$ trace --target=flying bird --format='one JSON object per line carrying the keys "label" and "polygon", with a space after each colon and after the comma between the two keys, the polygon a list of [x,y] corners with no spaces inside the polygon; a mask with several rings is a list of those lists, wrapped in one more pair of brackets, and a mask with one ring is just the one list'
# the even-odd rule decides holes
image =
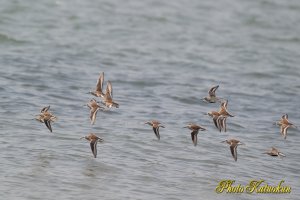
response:
{"label": "flying bird", "polygon": [[103,102],[102,102],[105,106],[109,108],[114,107],[118,108],[119,106],[119,104],[113,101],[113,92],[112,85],[110,81],[107,82],[106,92],[103,98]]}
{"label": "flying bird", "polygon": [[228,140],[222,141],[223,144],[225,142],[230,145],[230,150],[233,157],[236,162],[237,160],[237,147],[238,145],[242,145],[245,143],[243,143],[238,140],[234,139],[232,139]]}
{"label": "flying bird", "polygon": [[99,97],[103,98],[104,96],[103,89],[104,73],[103,71],[102,73],[100,73],[99,79],[98,79],[95,91],[90,91],[89,93],[97,97]]}
{"label": "flying bird", "polygon": [[204,97],[203,100],[204,101],[210,103],[215,103],[221,98],[216,97],[216,93],[215,95],[217,88],[218,90],[219,85],[212,87],[208,92],[208,96]]}
{"label": "flying bird", "polygon": [[285,155],[279,151],[279,150],[274,147],[271,148],[271,149],[264,153],[269,155],[271,156],[284,157],[285,157]]}
{"label": "flying bird", "polygon": [[165,128],[165,126],[161,125],[161,124],[160,122],[156,120],[151,120],[153,121],[148,121],[144,123],[147,124],[151,126],[152,126],[154,132],[158,140],[160,140],[160,135],[159,130],[160,126],[161,128]]}
{"label": "flying bird", "polygon": [[95,159],[97,156],[97,143],[98,141],[101,142],[104,140],[92,133],[89,134],[89,135],[82,137],[79,139],[83,139],[83,138],[89,141],[90,141],[90,145],[92,153],[93,153]]}
{"label": "flying bird", "polygon": [[191,136],[194,146],[198,145],[197,144],[197,137],[199,130],[202,131],[206,130],[206,129],[196,124],[191,123],[189,124],[183,128],[187,128],[191,130],[192,132],[191,131]]}
{"label": "flying bird", "polygon": [[94,123],[95,125],[95,121],[96,119],[97,113],[100,109],[103,110],[103,109],[98,103],[95,99],[91,99],[87,105],[90,109],[90,118],[92,126]]}
{"label": "flying bird", "polygon": [[53,122],[57,120],[57,117],[56,117],[51,113],[48,111],[50,109],[50,105],[41,109],[40,114],[37,115],[35,119],[40,122],[45,124],[47,128],[48,128],[51,133],[52,131],[51,122]]}
{"label": "flying bird", "polygon": [[287,136],[287,132],[288,128],[292,127],[297,128],[293,123],[289,122],[288,118],[288,114],[284,114],[281,118],[279,122],[275,123],[280,126],[280,132],[281,134],[284,138],[285,140]]}

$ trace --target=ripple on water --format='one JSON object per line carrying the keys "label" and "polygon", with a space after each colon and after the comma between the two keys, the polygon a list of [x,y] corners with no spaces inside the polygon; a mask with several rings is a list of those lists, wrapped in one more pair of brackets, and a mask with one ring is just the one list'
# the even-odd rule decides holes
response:
{"label": "ripple on water", "polygon": [[23,40],[19,40],[5,34],[1,33],[0,34],[0,44],[12,45],[17,46],[15,45],[20,45],[28,43],[27,41]]}
{"label": "ripple on water", "polygon": [[[247,183],[253,179],[264,179],[271,184],[283,179],[294,188],[291,194],[278,197],[286,199],[297,199],[299,184],[299,134],[297,129],[289,129],[287,140],[282,139],[279,127],[272,124],[287,112],[295,125],[300,117],[298,110],[300,96],[299,69],[299,40],[297,24],[300,20],[299,1],[217,1],[190,1],[187,5],[178,0],[149,2],[133,0],[124,4],[121,0],[109,1],[60,1],[55,3],[28,0],[24,1],[1,1],[0,14],[1,31],[0,36],[0,50],[3,54],[0,60],[0,114],[0,145],[0,165],[4,169],[0,189],[3,199],[62,199],[92,199],[99,196],[103,199],[247,199],[276,197],[267,195],[216,195],[214,190],[219,181],[225,178],[235,179],[237,183]],[[120,108],[98,112],[96,124],[90,124],[88,107],[84,106],[93,96],[85,93],[95,88],[98,76],[103,70],[105,74],[104,88],[108,79],[112,81],[115,100],[120,104]],[[236,116],[227,120],[228,131],[220,133],[209,117],[202,114],[212,110],[218,110],[220,105],[201,102],[210,87],[217,84],[221,85],[216,94],[229,100],[228,111]],[[41,123],[31,119],[44,107],[51,104],[51,111],[59,118],[53,125],[53,134]],[[88,141],[78,139],[92,131],[104,139],[104,143],[98,143],[98,157],[94,159]],[[208,131],[198,133],[198,145],[193,147],[190,130],[181,128],[189,122],[202,124]],[[247,145],[238,147],[238,161],[234,162],[228,145],[219,142],[229,138],[238,138]],[[151,127],[143,123],[152,119],[160,120],[166,127],[160,130],[162,140],[158,141]],[[288,156],[282,159],[261,154],[272,146],[277,147]],[[18,188],[17,194],[12,188]]]}

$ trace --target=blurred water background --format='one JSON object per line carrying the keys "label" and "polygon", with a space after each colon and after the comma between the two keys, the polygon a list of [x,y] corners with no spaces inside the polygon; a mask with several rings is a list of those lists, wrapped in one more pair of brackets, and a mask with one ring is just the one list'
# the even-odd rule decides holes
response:
{"label": "blurred water background", "polygon": [[[300,150],[299,129],[289,129],[287,139],[282,139],[278,127],[272,124],[287,112],[290,120],[300,127],[299,101],[300,97],[300,1],[262,0],[247,1],[241,0],[140,1],[136,0],[68,1],[1,0],[0,5],[0,159],[1,199],[172,199],[298,199],[300,194],[299,155]],[[216,194],[215,189],[221,179],[232,179],[243,185],[254,179],[263,179],[271,185],[277,185],[281,179],[292,188],[292,194]],[[120,104],[120,108],[98,113],[96,125],[90,126],[88,108],[83,106],[93,97],[86,93],[94,88],[101,71],[105,72],[105,81],[110,80],[113,85],[115,101]],[[228,129],[227,133],[219,133],[208,116],[203,113],[218,109],[219,104],[208,104],[201,101],[211,86],[220,85],[216,94],[229,100],[228,110],[236,116],[227,120]],[[53,134],[43,125],[33,119],[43,106],[51,105],[51,112],[59,118],[52,126]],[[87,141],[78,139],[93,131],[105,141],[98,145],[98,157],[94,159]],[[194,147],[190,137],[190,130],[181,128],[190,122],[198,123],[208,129],[204,132],[198,134],[198,146]],[[234,162],[227,145],[219,142],[229,138],[239,139],[247,145],[238,147],[238,161]],[[157,140],[151,128],[143,123],[152,119],[160,120],[167,128],[160,130],[161,140]],[[287,156],[282,159],[261,154],[273,146],[278,148]]]}

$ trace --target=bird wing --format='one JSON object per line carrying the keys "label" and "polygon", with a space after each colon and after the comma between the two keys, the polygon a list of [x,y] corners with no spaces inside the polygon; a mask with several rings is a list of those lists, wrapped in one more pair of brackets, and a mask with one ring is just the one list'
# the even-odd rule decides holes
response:
{"label": "bird wing", "polygon": [[191,137],[195,147],[197,144],[197,137],[198,131],[195,130],[191,132]]}
{"label": "bird wing", "polygon": [[285,124],[281,125],[281,133],[284,137],[285,140],[287,136],[287,131],[290,126],[291,125],[283,125]]}
{"label": "bird wing", "polygon": [[50,108],[50,105],[41,109],[41,113],[47,112]]}
{"label": "bird wing", "polygon": [[231,153],[235,161],[237,161],[237,145],[231,145],[230,147]]}
{"label": "bird wing", "polygon": [[221,104],[221,107],[223,107],[227,109],[228,101],[227,99],[225,102],[224,100]]}
{"label": "bird wing", "polygon": [[224,130],[225,133],[227,129],[226,128],[226,121],[227,117],[221,116],[218,118],[218,124],[221,130]]}
{"label": "bird wing", "polygon": [[44,120],[44,122],[47,127],[50,131],[51,133],[52,131],[51,123],[50,119],[48,120]]}
{"label": "bird wing", "polygon": [[284,114],[282,117],[282,119],[284,119],[288,120],[288,114]]}
{"label": "bird wing", "polygon": [[90,102],[86,104],[90,109],[92,109],[91,104]]}
{"label": "bird wing", "polygon": [[95,139],[91,141],[90,144],[91,149],[94,156],[96,159],[97,153],[97,140]]}
{"label": "bird wing", "polygon": [[219,130],[218,119],[219,117],[218,116],[214,116],[213,119],[213,121],[217,129],[218,128]]}
{"label": "bird wing", "polygon": [[227,124],[226,123],[227,117],[224,117],[223,121],[222,119],[222,126],[224,130],[225,133],[227,130]]}
{"label": "bird wing", "polygon": [[158,127],[153,127],[153,130],[155,134],[158,139],[159,140],[160,140],[159,127],[157,126]]}
{"label": "bird wing", "polygon": [[209,96],[213,97],[214,96],[215,97],[216,96],[215,93],[219,86],[220,85],[218,85],[213,87],[208,91],[209,95]]}
{"label": "bird wing", "polygon": [[112,99],[113,97],[113,92],[112,85],[110,81],[107,82],[106,93],[108,92]]}
{"label": "bird wing", "polygon": [[90,116],[91,124],[93,125],[95,122],[97,113],[99,109],[99,107],[95,108],[92,108],[90,112]]}
{"label": "bird wing", "polygon": [[99,91],[101,94],[102,92],[104,77],[104,73],[103,71],[100,75],[99,79],[98,79],[96,87],[96,91]]}

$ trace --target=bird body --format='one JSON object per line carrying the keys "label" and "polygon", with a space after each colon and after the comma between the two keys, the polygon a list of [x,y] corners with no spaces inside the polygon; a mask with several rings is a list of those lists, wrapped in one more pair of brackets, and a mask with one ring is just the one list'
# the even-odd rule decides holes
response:
{"label": "bird body", "polygon": [[202,131],[206,130],[206,129],[196,124],[191,123],[189,124],[185,127],[183,128],[187,128],[191,130],[192,131],[191,134],[191,138],[195,147],[197,144],[197,136],[199,132],[199,130]]}
{"label": "bird body", "polygon": [[291,127],[297,128],[293,123],[289,122],[288,118],[288,114],[284,114],[281,118],[279,122],[275,123],[280,126],[280,132],[281,134],[284,138],[285,140],[287,136],[287,130]]}
{"label": "bird body", "polygon": [[106,92],[103,98],[103,103],[105,106],[109,108],[114,107],[118,108],[119,106],[119,104],[113,101],[112,95],[113,95],[112,85],[110,81],[108,81],[107,84]]}
{"label": "bird body", "polygon": [[103,72],[101,73],[100,74],[99,79],[98,79],[95,91],[90,91],[89,93],[97,97],[104,97],[103,90],[102,92],[104,77],[104,72]]}
{"label": "bird body", "polygon": [[49,106],[42,108],[40,114],[37,115],[35,119],[40,122],[45,124],[47,128],[48,128],[51,133],[52,131],[51,122],[53,122],[57,120],[57,117],[56,117],[51,113],[48,111],[50,108],[50,106]]}
{"label": "bird body", "polygon": [[90,118],[92,126],[94,123],[95,125],[96,115],[97,117],[97,112],[101,109],[103,109],[97,102],[95,99],[91,99],[87,105],[90,109]]}
{"label": "bird body", "polygon": [[203,101],[210,103],[215,103],[219,100],[218,96],[217,98],[215,93],[219,86],[219,85],[216,86],[212,87],[208,92],[208,96],[203,98]]}
{"label": "bird body", "polygon": [[230,145],[230,150],[233,157],[236,162],[237,160],[237,147],[238,145],[242,145],[243,143],[242,144],[239,140],[233,139],[229,139],[231,140],[226,140],[221,142],[225,142]]}
{"label": "bird body", "polygon": [[144,123],[147,124],[151,126],[152,126],[154,132],[158,140],[160,140],[160,136],[159,129],[160,127],[165,128],[165,126],[163,126],[160,122],[156,120],[151,120],[153,121],[148,121]]}
{"label": "bird body", "polygon": [[95,159],[97,156],[97,143],[98,141],[101,142],[104,140],[102,139],[94,134],[95,133],[90,133],[90,134],[81,138],[82,139],[84,138],[85,139],[91,142],[90,143],[91,150]]}
{"label": "bird body", "polygon": [[265,153],[271,156],[284,157],[285,157],[285,155],[279,151],[279,150],[274,147],[271,148],[271,149],[266,152]]}

